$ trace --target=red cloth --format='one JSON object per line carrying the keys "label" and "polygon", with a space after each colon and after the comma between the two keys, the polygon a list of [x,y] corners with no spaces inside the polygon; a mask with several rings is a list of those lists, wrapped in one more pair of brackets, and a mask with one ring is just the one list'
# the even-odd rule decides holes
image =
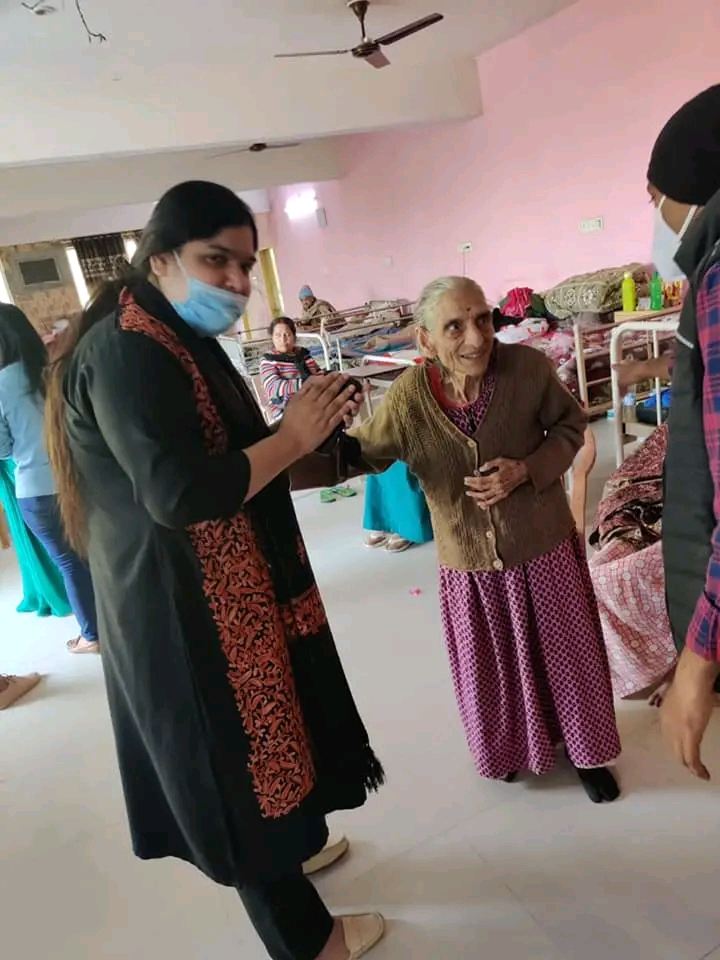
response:
{"label": "red cloth", "polygon": [[502,312],[504,316],[522,319],[526,317],[530,309],[532,302],[532,289],[528,288],[514,288],[508,293],[506,301],[502,308]]}

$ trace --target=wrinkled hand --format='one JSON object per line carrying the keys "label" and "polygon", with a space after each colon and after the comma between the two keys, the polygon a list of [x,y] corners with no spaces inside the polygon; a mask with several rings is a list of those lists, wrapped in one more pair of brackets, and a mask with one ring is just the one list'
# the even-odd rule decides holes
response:
{"label": "wrinkled hand", "polygon": [[704,660],[692,651],[685,649],[679,659],[674,678],[661,708],[661,726],[664,738],[678,761],[695,776],[706,781],[710,780],[710,774],[701,759],[701,745],[714,705],[714,682],[718,674],[718,665]]}
{"label": "wrinkled hand", "polygon": [[488,472],[486,476],[479,475],[465,478],[465,484],[467,488],[467,495],[473,499],[481,509],[487,509],[507,498],[515,489],[527,481],[529,476],[527,467],[524,461],[500,458],[485,463],[478,472],[480,474]]}
{"label": "wrinkled hand", "polygon": [[339,425],[355,417],[362,401],[362,395],[347,387],[348,377],[336,372],[307,379],[301,389],[289,400],[278,430],[278,435],[282,435],[297,451],[298,458],[313,451],[323,443]]}

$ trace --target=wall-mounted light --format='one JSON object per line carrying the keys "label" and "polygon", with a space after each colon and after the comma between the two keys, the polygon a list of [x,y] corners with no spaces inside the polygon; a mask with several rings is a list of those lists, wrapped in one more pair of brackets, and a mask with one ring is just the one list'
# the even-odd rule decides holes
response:
{"label": "wall-mounted light", "polygon": [[6,280],[2,264],[0,262],[0,303],[14,304],[13,298]]}
{"label": "wall-mounted light", "polygon": [[134,255],[137,249],[138,245],[137,241],[133,238],[123,238],[123,242],[128,262],[131,262]]}
{"label": "wall-mounted light", "polygon": [[315,191],[311,189],[292,195],[286,202],[284,210],[289,220],[293,221],[307,218],[313,216],[317,211],[319,207],[319,202]]}

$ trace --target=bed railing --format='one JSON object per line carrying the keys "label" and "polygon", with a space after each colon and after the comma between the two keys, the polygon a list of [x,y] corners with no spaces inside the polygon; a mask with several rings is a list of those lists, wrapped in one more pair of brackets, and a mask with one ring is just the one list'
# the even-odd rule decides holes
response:
{"label": "bed railing", "polygon": [[[652,334],[652,349],[654,358],[660,357],[659,342],[659,334],[677,331],[679,320],[678,316],[661,320],[637,322],[633,321],[621,323],[612,331],[610,345],[611,379],[614,425],[614,436],[616,463],[619,468],[624,459],[624,435],[623,398],[620,388],[616,365],[623,360],[623,337],[627,334],[635,332],[648,332]],[[662,411],[661,398],[662,384],[659,378],[655,380],[656,413],[658,426],[662,423]]]}

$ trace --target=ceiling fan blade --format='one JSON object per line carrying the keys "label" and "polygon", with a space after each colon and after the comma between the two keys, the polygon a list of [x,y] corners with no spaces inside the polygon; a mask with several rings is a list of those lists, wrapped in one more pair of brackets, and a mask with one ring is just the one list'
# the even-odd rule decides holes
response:
{"label": "ceiling fan blade", "polygon": [[254,149],[251,147],[238,148],[218,154],[216,154],[208,158],[210,161],[246,153],[257,154],[272,150],[295,148],[301,145],[299,142],[284,142],[280,143],[263,145],[262,149]]}
{"label": "ceiling fan blade", "polygon": [[284,53],[275,55],[275,59],[291,59],[326,56],[335,56],[348,54],[352,51],[348,49],[343,50],[321,51],[297,53]]}
{"label": "ceiling fan blade", "polygon": [[248,152],[248,148],[238,148],[233,150],[210,156],[208,160],[212,161],[243,153]]}
{"label": "ceiling fan blade", "polygon": [[390,66],[390,61],[381,50],[378,50],[363,58],[372,66],[377,69],[379,69]]}
{"label": "ceiling fan blade", "polygon": [[443,20],[444,16],[438,13],[435,13],[412,23],[377,39],[377,43],[384,46],[395,43]]}

